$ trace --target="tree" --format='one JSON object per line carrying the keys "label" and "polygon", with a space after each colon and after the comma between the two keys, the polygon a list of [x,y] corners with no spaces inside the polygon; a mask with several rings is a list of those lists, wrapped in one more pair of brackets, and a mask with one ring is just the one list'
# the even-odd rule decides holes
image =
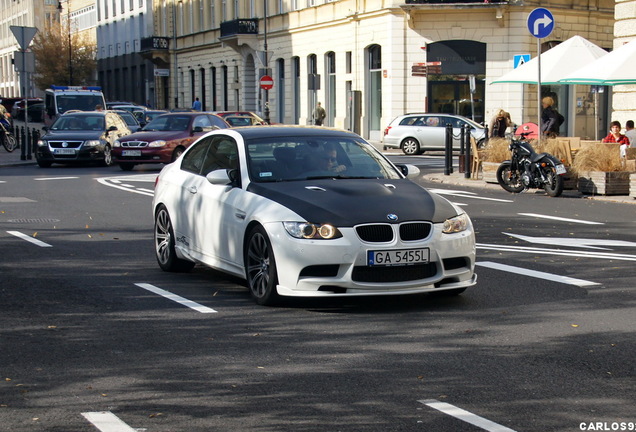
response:
{"label": "tree", "polygon": [[[97,50],[96,45],[90,38],[88,34],[74,32],[70,34],[71,51],[69,48],[69,25],[55,23],[36,35],[29,49],[34,53],[36,64],[36,74],[34,80],[37,87],[41,89],[48,88],[52,85],[84,85],[93,83],[95,79],[97,66],[96,55]],[[71,68],[72,70],[72,84],[71,81]],[[71,56],[69,63],[69,52]]]}

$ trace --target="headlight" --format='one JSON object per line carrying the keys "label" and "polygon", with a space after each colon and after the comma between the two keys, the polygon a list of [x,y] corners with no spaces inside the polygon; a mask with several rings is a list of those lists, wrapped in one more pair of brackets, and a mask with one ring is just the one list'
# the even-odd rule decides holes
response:
{"label": "headlight", "polygon": [[37,142],[37,146],[42,147],[44,147],[48,145],[46,141],[42,140],[38,140]]}
{"label": "headlight", "polygon": [[101,145],[101,141],[99,140],[88,140],[84,142],[84,146],[87,147],[95,147]]}
{"label": "headlight", "polygon": [[469,220],[468,216],[464,213],[449,219],[445,220],[443,226],[443,233],[454,233],[461,232],[467,229],[469,225]]}
{"label": "headlight", "polygon": [[315,224],[307,222],[282,222],[286,230],[292,237],[302,239],[333,239],[342,237],[342,235],[337,228],[329,224]]}
{"label": "headlight", "polygon": [[162,147],[166,145],[166,141],[164,140],[158,140],[151,142],[147,145],[150,147]]}
{"label": "headlight", "polygon": [[113,144],[113,147],[120,147],[121,145],[120,141],[119,140],[115,140]]}

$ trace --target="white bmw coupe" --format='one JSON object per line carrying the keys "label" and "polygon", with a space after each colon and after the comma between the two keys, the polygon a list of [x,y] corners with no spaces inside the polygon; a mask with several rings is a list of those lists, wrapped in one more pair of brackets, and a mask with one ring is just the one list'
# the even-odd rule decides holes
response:
{"label": "white bmw coupe", "polygon": [[346,131],[316,127],[278,126],[258,126],[213,131],[200,138],[177,160],[163,169],[157,180],[153,202],[155,252],[159,265],[165,271],[189,271],[198,263],[244,278],[255,301],[264,305],[274,304],[282,296],[302,296],[325,297],[406,294],[441,291],[456,295],[475,284],[475,236],[471,221],[465,212],[445,199],[412,182],[409,178],[419,176],[419,169],[410,165],[396,166],[358,135]]}

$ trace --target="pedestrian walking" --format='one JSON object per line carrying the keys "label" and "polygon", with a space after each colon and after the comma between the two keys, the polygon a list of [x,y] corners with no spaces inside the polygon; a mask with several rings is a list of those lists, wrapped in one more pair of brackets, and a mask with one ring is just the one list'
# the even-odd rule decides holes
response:
{"label": "pedestrian walking", "polygon": [[326,116],[326,112],[324,108],[321,106],[321,102],[318,102],[316,107],[314,111],[314,124],[319,126],[322,125],[324,120]]}

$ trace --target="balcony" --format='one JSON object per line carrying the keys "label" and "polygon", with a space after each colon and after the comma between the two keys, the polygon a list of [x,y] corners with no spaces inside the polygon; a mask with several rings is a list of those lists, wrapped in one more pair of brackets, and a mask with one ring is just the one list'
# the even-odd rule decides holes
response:
{"label": "balcony", "polygon": [[244,35],[258,35],[258,19],[238,19],[230,21],[222,22],[220,26],[221,38],[222,39],[235,36]]}

